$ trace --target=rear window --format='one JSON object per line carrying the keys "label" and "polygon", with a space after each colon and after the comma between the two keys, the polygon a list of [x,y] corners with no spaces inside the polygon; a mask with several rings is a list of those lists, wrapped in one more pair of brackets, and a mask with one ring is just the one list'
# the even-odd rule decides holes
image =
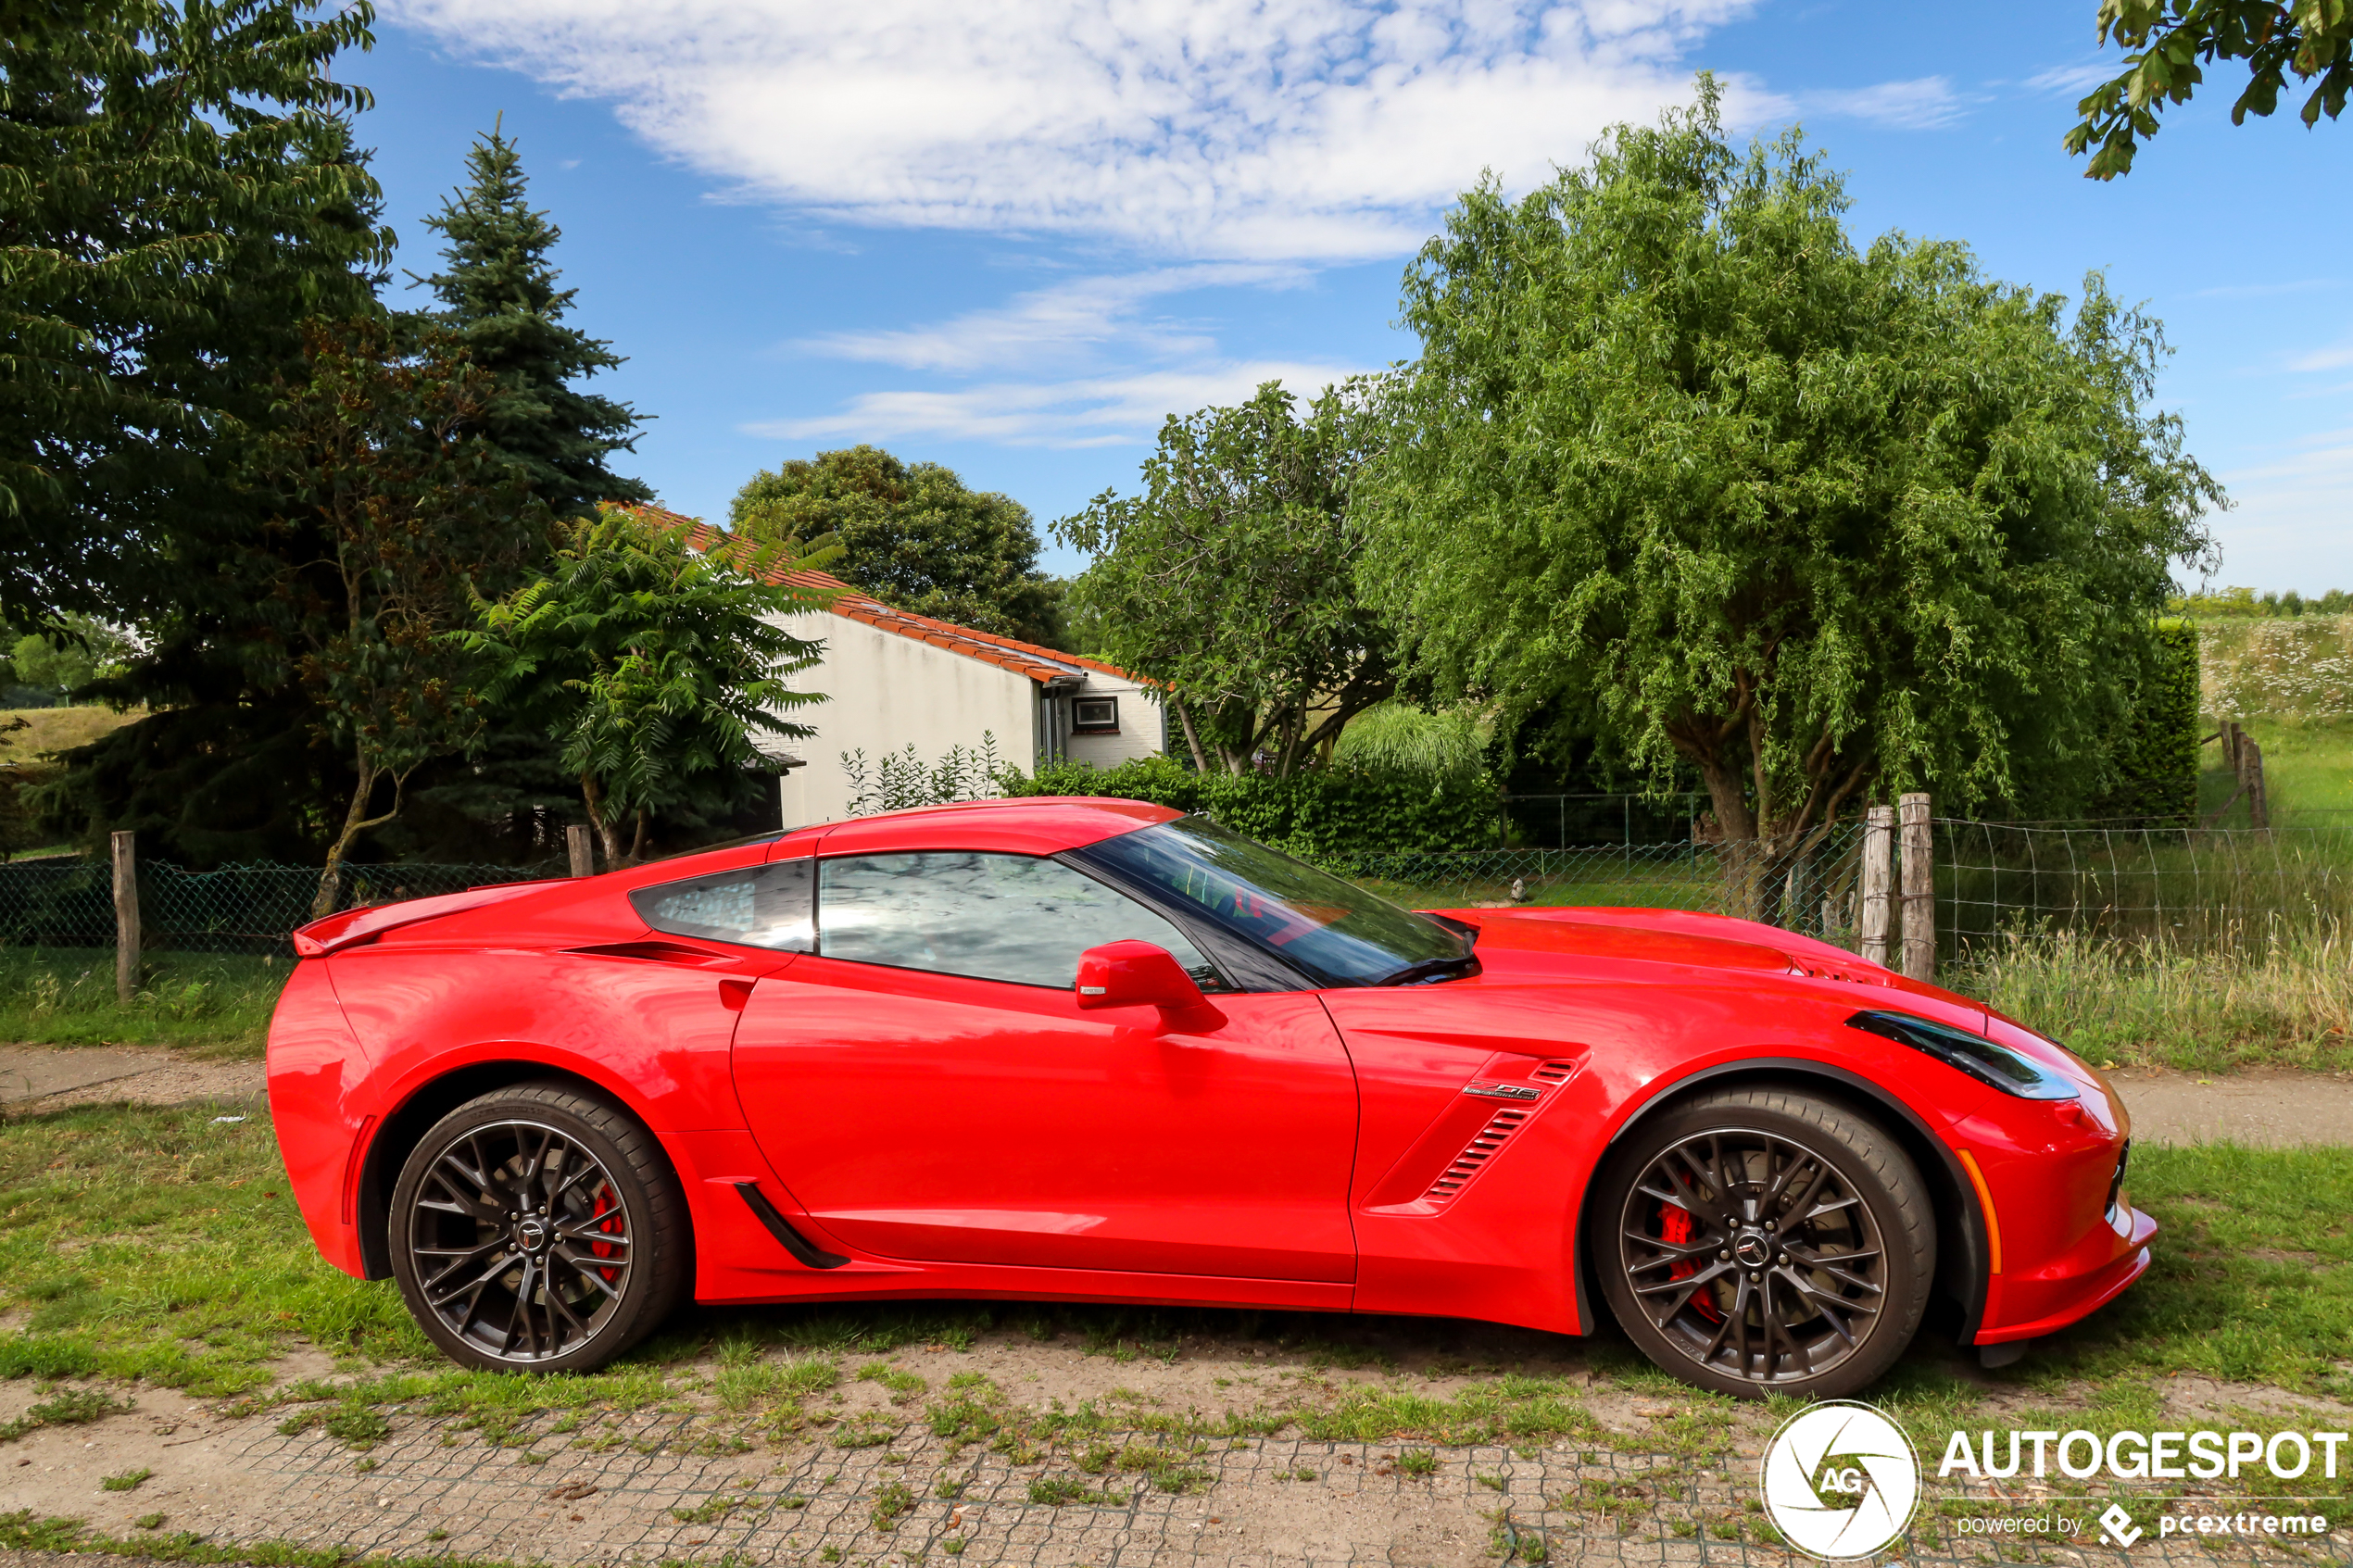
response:
{"label": "rear window", "polygon": [[814,950],[812,862],[806,856],[636,889],[629,897],[639,916],[655,931],[780,951],[811,952]]}

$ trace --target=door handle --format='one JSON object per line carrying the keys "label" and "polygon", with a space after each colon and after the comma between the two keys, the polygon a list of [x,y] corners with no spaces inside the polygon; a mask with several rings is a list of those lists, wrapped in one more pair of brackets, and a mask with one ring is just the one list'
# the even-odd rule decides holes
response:
{"label": "door handle", "polygon": [[754,981],[742,979],[728,978],[718,981],[720,1000],[729,1010],[740,1013],[749,1002],[754,987]]}

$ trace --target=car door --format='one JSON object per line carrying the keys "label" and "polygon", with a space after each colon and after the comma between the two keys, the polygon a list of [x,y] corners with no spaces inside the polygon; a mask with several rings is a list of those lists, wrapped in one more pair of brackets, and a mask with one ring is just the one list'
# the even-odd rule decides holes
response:
{"label": "car door", "polygon": [[[1230,992],[1176,926],[1133,899],[1055,859],[1006,853],[936,852],[827,856],[817,862],[816,951],[757,984],[736,1033],[733,1068],[749,1126],[793,1196],[820,1225],[856,1249],[912,1261],[1337,1282],[1352,1279],[1354,1255],[1346,1198],[1356,1129],[1356,1088],[1344,1047],[1314,994]],[[1082,1012],[1073,985],[1081,951],[1123,937],[1155,942],[1211,985],[1207,1006],[1172,1020],[1151,1007]]]}

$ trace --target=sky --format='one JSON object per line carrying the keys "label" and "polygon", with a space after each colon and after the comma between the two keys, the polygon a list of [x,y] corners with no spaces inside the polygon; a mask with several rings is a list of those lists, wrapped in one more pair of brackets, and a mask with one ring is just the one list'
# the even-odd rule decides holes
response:
{"label": "sky", "polygon": [[2221,553],[2210,583],[2314,593],[2353,582],[2353,210],[2340,199],[2353,123],[2306,130],[2291,112],[2232,128],[2228,74],[2166,122],[2127,179],[2095,183],[2059,145],[2075,101],[2117,58],[2095,46],[2095,0],[1989,0],[1961,7],[1844,0],[388,0],[371,53],[338,64],[377,101],[361,121],[408,270],[433,271],[436,239],[421,222],[460,179],[470,141],[497,122],[519,140],[534,198],[564,232],[554,258],[577,294],[572,319],[628,359],[592,385],[651,417],[634,456],[619,459],[678,510],[724,520],[733,492],[761,468],[865,440],[1013,495],[1036,514],[1051,571],[1084,564],[1050,529],[1105,489],[1130,489],[1164,416],[1240,399],[1267,379],[1301,393],[1414,356],[1396,322],[1400,274],[1459,193],[1489,173],[1517,193],[1579,161],[1600,130],[1689,99],[1693,71],[1717,71],[1739,132],[1768,137],[1794,122],[1847,178],[1857,239],[1891,231],[1969,243],[1991,277],[2076,297],[2089,270],[2161,319],[2173,349],[2158,391],[2234,505],[2208,521]]}

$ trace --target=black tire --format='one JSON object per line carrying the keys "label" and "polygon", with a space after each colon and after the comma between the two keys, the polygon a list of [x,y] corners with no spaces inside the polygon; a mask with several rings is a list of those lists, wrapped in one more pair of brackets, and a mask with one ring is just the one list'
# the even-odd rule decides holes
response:
{"label": "black tire", "polygon": [[387,1236],[395,1277],[414,1318],[428,1336],[459,1364],[491,1371],[577,1372],[600,1366],[635,1344],[667,1317],[686,1292],[690,1248],[689,1221],[676,1178],[654,1137],[632,1117],[607,1101],[562,1083],[535,1081],[486,1093],[457,1108],[430,1129],[409,1155],[392,1194]]}
{"label": "black tire", "polygon": [[1856,1107],[1790,1087],[1748,1086],[1709,1091],[1643,1122],[1604,1160],[1590,1211],[1590,1252],[1610,1307],[1630,1339],[1665,1372],[1699,1386],[1740,1396],[1840,1397],[1862,1390],[1884,1373],[1915,1336],[1935,1276],[1938,1242],[1933,1207],[1917,1167],[1894,1136]]}

